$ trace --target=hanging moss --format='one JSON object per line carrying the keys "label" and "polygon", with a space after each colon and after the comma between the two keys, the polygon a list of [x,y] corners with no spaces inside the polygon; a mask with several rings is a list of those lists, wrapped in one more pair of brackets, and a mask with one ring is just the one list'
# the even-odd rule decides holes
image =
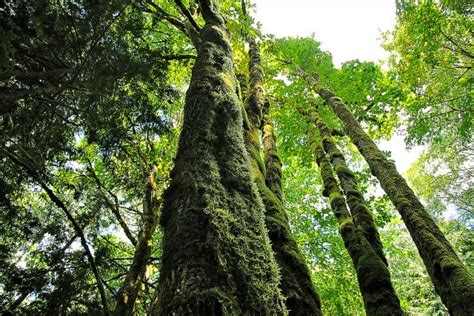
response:
{"label": "hanging moss", "polygon": [[[452,315],[474,315],[474,278],[460,260],[450,244],[414,193],[397,170],[393,162],[389,160],[366,133],[343,102],[327,89],[321,89],[317,92],[333,109],[338,118],[342,121],[345,133],[349,136],[370,167],[372,173],[378,180],[392,202],[399,212],[417,247],[437,292]],[[440,266],[450,267],[444,270]]]}

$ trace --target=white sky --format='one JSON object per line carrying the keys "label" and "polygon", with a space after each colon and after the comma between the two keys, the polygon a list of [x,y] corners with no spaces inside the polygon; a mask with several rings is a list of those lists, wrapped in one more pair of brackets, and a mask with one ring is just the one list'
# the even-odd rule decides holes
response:
{"label": "white sky", "polygon": [[308,36],[314,33],[316,40],[322,43],[322,48],[331,52],[336,65],[348,60],[357,58],[366,61],[376,61],[389,56],[380,46],[380,33],[393,28],[396,19],[395,10],[395,0],[254,0],[257,9],[256,20],[262,23],[262,29],[264,33],[271,33],[278,37],[291,36]]}
{"label": "white sky", "polygon": [[[388,54],[381,46],[381,32],[393,29],[396,20],[395,5],[395,0],[253,0],[257,11],[255,16],[256,20],[262,24],[262,32],[272,34],[278,37],[295,36],[309,36],[314,33],[316,40],[322,43],[322,49],[329,51],[332,55],[335,65],[339,66],[342,62],[354,59],[376,62],[387,58]],[[423,148],[418,146],[407,152],[402,136],[394,135],[390,141],[383,141],[379,142],[381,149],[390,151],[399,171],[404,173],[419,156]]]}

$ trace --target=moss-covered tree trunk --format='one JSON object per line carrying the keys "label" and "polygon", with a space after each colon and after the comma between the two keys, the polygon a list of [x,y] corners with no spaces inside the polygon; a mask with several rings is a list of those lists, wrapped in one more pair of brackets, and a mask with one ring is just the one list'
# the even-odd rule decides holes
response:
{"label": "moss-covered tree trunk", "polygon": [[249,60],[250,83],[246,107],[247,118],[244,122],[245,143],[251,159],[253,177],[265,207],[265,221],[274,254],[281,272],[281,287],[282,293],[286,298],[286,307],[291,315],[320,315],[320,301],[312,283],[311,277],[304,258],[291,234],[288,217],[281,201],[281,196],[275,195],[265,182],[265,166],[261,156],[260,129],[262,122],[262,113],[265,100],[264,91],[264,78],[261,66],[258,46],[253,37],[249,37]]}
{"label": "moss-covered tree trunk", "polygon": [[450,244],[402,176],[398,172],[394,164],[386,158],[384,154],[364,131],[345,104],[330,91],[326,89],[321,89],[317,92],[332,108],[343,124],[345,132],[351,139],[365,159],[370,167],[372,173],[379,181],[381,185],[401,215],[416,245],[434,285],[436,290],[452,315],[474,315],[474,281],[473,277],[462,263]]}
{"label": "moss-covered tree trunk", "polygon": [[354,174],[348,167],[343,154],[338,148],[335,143],[331,131],[321,118],[317,110],[313,110],[308,113],[311,119],[319,131],[322,140],[323,148],[328,156],[337,176],[339,179],[349,207],[353,221],[357,226],[361,228],[370,244],[374,250],[384,262],[388,265],[383,249],[382,243],[371,213],[362,194],[357,187],[357,180]]}
{"label": "moss-covered tree trunk", "polygon": [[117,306],[115,311],[115,315],[133,315],[134,307],[151,254],[153,241],[153,234],[157,225],[157,216],[156,212],[159,204],[156,195],[156,187],[155,180],[156,168],[153,168],[148,177],[145,189],[145,195],[143,201],[143,225],[140,231],[134,254],[133,260],[122,286],[119,292]]}
{"label": "moss-covered tree trunk", "polygon": [[277,315],[283,313],[283,302],[279,290],[279,272],[272,253],[263,216],[263,205],[252,179],[249,159],[243,140],[242,106],[236,92],[236,81],[231,48],[223,20],[212,1],[200,0],[201,10],[206,23],[200,32],[200,42],[190,84],[186,97],[184,120],[170,185],[164,196],[161,223],[164,230],[162,263],[159,285],[160,296],[156,313],[160,315]]}
{"label": "moss-covered tree trunk", "polygon": [[333,169],[321,143],[317,141],[315,136],[310,132],[308,136],[318,164],[322,177],[324,185],[324,195],[329,197],[331,207],[339,225],[338,229],[343,239],[346,248],[351,258],[357,274],[358,282],[367,315],[403,315],[401,308],[390,279],[390,274],[388,269],[384,262],[372,248],[365,235],[362,228],[355,224],[347,208],[345,199],[333,174]]}
{"label": "moss-covered tree trunk", "polygon": [[282,177],[281,173],[282,163],[277,151],[276,138],[272,121],[269,114],[270,108],[270,103],[266,100],[263,110],[262,128],[263,134],[263,146],[265,169],[265,182],[267,186],[279,200],[281,202],[283,202],[282,195]]}

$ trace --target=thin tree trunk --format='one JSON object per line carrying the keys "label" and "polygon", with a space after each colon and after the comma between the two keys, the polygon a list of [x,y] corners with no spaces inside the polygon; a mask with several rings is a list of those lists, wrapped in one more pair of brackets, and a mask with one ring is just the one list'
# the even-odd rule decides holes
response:
{"label": "thin tree trunk", "polygon": [[263,110],[262,128],[263,132],[263,146],[265,169],[265,184],[273,193],[280,202],[283,202],[282,193],[282,172],[281,174],[282,163],[277,151],[276,140],[273,124],[269,115],[270,103],[266,100]]}
{"label": "thin tree trunk", "polygon": [[184,121],[174,168],[171,174],[171,183],[164,196],[161,221],[164,231],[162,264],[159,283],[160,296],[156,313],[162,315],[278,315],[284,312],[283,300],[279,291],[279,275],[265,228],[262,203],[252,179],[248,155],[243,142],[242,115],[242,106],[236,93],[236,80],[233,67],[232,51],[223,19],[211,0],[200,0],[200,8],[206,23],[200,32],[200,42],[190,84],[186,97]]}
{"label": "thin tree trunk", "polygon": [[260,137],[260,127],[262,123],[262,113],[265,100],[264,93],[264,79],[260,61],[260,56],[258,46],[253,37],[249,36],[249,63],[250,81],[249,94],[246,104],[247,119],[244,121],[245,143],[250,156],[253,172],[253,177],[263,201],[265,208],[265,220],[273,251],[282,275],[281,288],[283,294],[287,299],[285,304],[291,315],[320,315],[320,300],[312,283],[311,277],[304,258],[291,234],[288,217],[281,201],[281,196],[275,195],[265,182],[265,166],[260,154],[261,150]]}
{"label": "thin tree trunk", "polygon": [[356,225],[361,228],[373,249],[386,265],[388,265],[386,258],[383,251],[383,246],[371,213],[368,208],[365,200],[362,194],[357,187],[357,180],[354,174],[348,167],[343,154],[338,148],[335,143],[330,130],[320,116],[317,110],[311,110],[308,114],[319,131],[324,149],[329,158],[343,189],[351,214],[353,220]]}
{"label": "thin tree trunk", "polygon": [[359,286],[363,299],[365,308],[367,315],[403,315],[397,296],[391,283],[389,270],[383,261],[376,253],[367,240],[362,229],[355,224],[347,208],[345,199],[334,176],[331,164],[323,148],[321,143],[317,143],[313,134],[309,133],[311,146],[314,151],[324,184],[324,195],[329,196],[330,204],[339,226],[338,228],[356,270]]}
{"label": "thin tree trunk", "polygon": [[351,139],[367,162],[373,175],[378,178],[382,187],[400,213],[416,245],[434,285],[436,290],[452,315],[474,315],[474,279],[467,269],[462,263],[445,237],[404,179],[398,172],[394,164],[386,158],[384,154],[364,131],[358,122],[342,101],[327,89],[321,89],[317,92],[332,108],[343,124],[345,132]]}
{"label": "thin tree trunk", "polygon": [[[98,187],[98,189],[103,198],[104,201],[110,209],[116,218],[123,231],[133,246],[136,246],[137,242],[135,237],[133,235],[125,221],[121,215],[119,208],[119,204],[117,198],[109,189],[105,188],[95,171],[91,162],[88,158],[87,160],[88,164],[87,168],[90,173],[94,179]],[[115,199],[115,203],[109,200],[104,190],[108,192],[110,196]]]}
{"label": "thin tree trunk", "polygon": [[151,254],[153,241],[153,234],[157,225],[157,216],[156,212],[159,206],[159,203],[156,196],[156,182],[155,184],[156,166],[151,171],[147,178],[144,200],[143,213],[143,225],[140,231],[139,238],[135,248],[133,260],[119,293],[117,305],[115,312],[116,315],[133,315],[134,307]]}

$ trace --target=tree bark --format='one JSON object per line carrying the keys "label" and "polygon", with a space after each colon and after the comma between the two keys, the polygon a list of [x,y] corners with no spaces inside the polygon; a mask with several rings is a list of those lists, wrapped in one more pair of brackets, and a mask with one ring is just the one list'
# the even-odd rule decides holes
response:
{"label": "tree bark", "polygon": [[136,245],[133,260],[119,293],[117,306],[115,312],[116,315],[133,315],[134,307],[151,254],[153,241],[153,234],[157,225],[157,216],[156,212],[159,206],[158,200],[156,196],[156,185],[155,181],[156,171],[156,166],[151,171],[147,178],[145,191],[143,211],[143,225],[140,231],[138,241]]}
{"label": "tree bark", "polygon": [[275,195],[265,182],[265,166],[261,157],[260,128],[262,121],[262,113],[265,100],[264,91],[264,76],[261,66],[258,46],[254,38],[249,35],[249,63],[250,81],[249,94],[246,104],[246,118],[244,122],[245,143],[250,156],[254,180],[265,207],[265,221],[274,254],[282,275],[281,288],[283,295],[287,298],[286,305],[290,315],[320,315],[320,300],[315,290],[304,258],[291,234],[288,217],[281,201],[281,196]]}
{"label": "tree bark", "polygon": [[388,265],[386,258],[383,251],[383,246],[371,213],[368,208],[365,200],[362,194],[357,187],[357,180],[354,174],[348,167],[343,154],[338,148],[335,143],[330,130],[320,116],[317,110],[309,111],[309,116],[319,131],[321,137],[324,150],[329,157],[331,163],[339,179],[349,207],[353,221],[357,226],[361,228],[368,241],[374,250],[386,265]]}
{"label": "tree bark", "polygon": [[333,169],[321,143],[317,143],[313,134],[309,133],[309,140],[314,151],[324,184],[324,195],[329,197],[331,207],[338,222],[338,228],[356,270],[359,286],[363,299],[365,308],[367,315],[404,315],[394,289],[391,283],[389,270],[383,261],[374,250],[369,243],[361,227],[355,224],[347,208],[345,199],[333,174]]}
{"label": "tree bark", "polygon": [[270,105],[268,101],[266,101],[263,110],[263,122],[262,126],[263,134],[263,145],[265,169],[265,184],[273,193],[280,202],[283,202],[282,193],[282,175],[281,173],[282,163],[277,151],[276,140],[273,124],[269,115]]}
{"label": "tree bark", "polygon": [[450,244],[402,176],[398,172],[394,164],[386,158],[384,154],[364,131],[345,104],[330,91],[326,89],[320,89],[318,93],[334,111],[344,125],[345,133],[349,136],[369,165],[372,173],[379,181],[384,190],[401,215],[418,249],[437,292],[452,315],[474,315],[474,279],[467,269],[460,260]]}
{"label": "tree bark", "polygon": [[180,137],[178,150],[169,188],[165,191],[161,221],[164,231],[162,264],[159,283],[160,297],[156,313],[162,315],[278,315],[284,313],[283,300],[279,291],[279,275],[265,227],[262,203],[252,179],[249,160],[243,141],[242,116],[242,106],[236,93],[236,83],[231,48],[224,22],[212,1],[200,0],[201,10],[206,23],[200,32],[200,43],[185,104],[184,123]]}

